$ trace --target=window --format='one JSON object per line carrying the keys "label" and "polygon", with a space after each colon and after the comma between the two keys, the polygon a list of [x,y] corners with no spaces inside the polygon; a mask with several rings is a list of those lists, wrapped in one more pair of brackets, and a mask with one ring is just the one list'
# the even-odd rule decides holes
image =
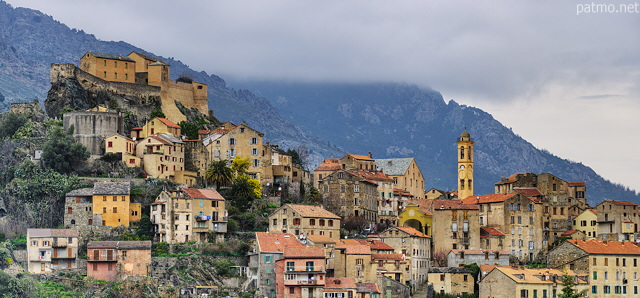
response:
{"label": "window", "polygon": [[259,167],[260,165],[260,160],[258,159],[254,159],[253,162],[253,166],[255,167]]}
{"label": "window", "polygon": [[608,294],[610,293],[610,286],[606,285],[604,286],[603,287],[603,293]]}
{"label": "window", "polygon": [[599,287],[595,286],[594,287],[593,285],[591,290],[593,291],[590,291],[594,294],[597,294],[598,293],[597,288]]}
{"label": "window", "polygon": [[357,192],[355,193],[359,192],[359,185],[354,185],[354,192]]}
{"label": "window", "polygon": [[106,213],[106,207],[103,207],[103,213],[102,211],[103,214]]}
{"label": "window", "polygon": [[113,213],[117,213],[117,207],[113,207]]}
{"label": "window", "polygon": [[231,138],[228,140],[228,144],[231,145],[235,145],[235,138]]}
{"label": "window", "polygon": [[346,191],[346,185],[341,185],[341,193],[345,193]]}
{"label": "window", "polygon": [[258,139],[256,138],[251,138],[250,143],[251,144],[258,144]]}
{"label": "window", "polygon": [[306,271],[314,271],[314,261],[307,261],[306,264]]}
{"label": "window", "polygon": [[593,271],[593,280],[597,280],[597,271]]}
{"label": "window", "polygon": [[257,148],[253,148],[251,152],[252,155],[258,155],[258,149]]}
{"label": "window", "polygon": [[263,261],[264,259],[264,263],[271,263],[272,261],[272,256],[264,256]]}
{"label": "window", "polygon": [[333,227],[333,220],[329,220],[328,222],[328,226]]}

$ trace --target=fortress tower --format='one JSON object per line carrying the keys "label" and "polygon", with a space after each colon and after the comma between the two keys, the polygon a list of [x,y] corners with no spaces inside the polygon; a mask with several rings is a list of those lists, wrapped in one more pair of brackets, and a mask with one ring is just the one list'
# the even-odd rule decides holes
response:
{"label": "fortress tower", "polygon": [[474,143],[471,138],[469,133],[465,129],[461,134],[457,142],[458,154],[458,196],[460,199],[464,199],[470,196],[474,195],[473,172],[474,161],[473,158],[474,151],[473,146]]}

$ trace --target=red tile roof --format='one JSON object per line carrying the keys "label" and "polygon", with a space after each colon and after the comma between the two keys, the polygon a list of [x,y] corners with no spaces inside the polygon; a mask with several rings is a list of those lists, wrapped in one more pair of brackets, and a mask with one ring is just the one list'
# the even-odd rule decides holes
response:
{"label": "red tile roof", "polygon": [[226,199],[220,195],[216,190],[210,189],[199,189],[185,188],[184,187],[183,192],[192,198],[197,199],[209,199],[214,200],[223,201]]}
{"label": "red tile roof", "polygon": [[258,250],[261,252],[284,252],[284,247],[303,247],[304,245],[299,241],[296,238],[293,234],[289,233],[278,233],[256,232],[256,240],[258,244]]}
{"label": "red tile roof", "polygon": [[155,135],[153,135],[149,137],[152,138],[160,142],[165,145],[171,146],[174,145],[161,138]]}
{"label": "red tile roof", "polygon": [[379,182],[387,182],[392,183],[394,180],[386,174],[385,174],[381,171],[375,171],[375,172],[363,170],[357,170],[355,171],[351,171],[349,172],[353,174],[361,177],[365,179],[374,181]]}
{"label": "red tile roof", "polygon": [[577,232],[577,230],[568,230],[564,232],[561,235],[561,237],[567,237],[572,235],[572,234]]}
{"label": "red tile roof", "polygon": [[296,246],[289,247],[284,247],[284,258],[320,258],[325,259],[325,254],[324,250],[320,247],[308,247],[304,246],[300,247]]}
{"label": "red tile roof", "polygon": [[169,127],[176,128],[180,128],[180,126],[179,126],[173,122],[165,118],[157,117],[155,118],[157,119],[167,126]]}
{"label": "red tile roof", "polygon": [[308,235],[307,238],[308,239],[315,243],[336,243],[336,241],[324,235]]}
{"label": "red tile roof", "polygon": [[340,245],[336,245],[335,248],[338,249],[345,249],[346,253],[346,254],[365,255],[370,255],[371,253],[370,247],[366,245],[360,245],[362,244],[354,245],[346,245],[342,244]]}
{"label": "red tile roof", "polygon": [[503,202],[508,199],[516,195],[518,193],[509,193],[505,194],[498,194],[478,195],[470,196],[461,200],[466,204],[471,204],[488,203]]}
{"label": "red tile roof", "polygon": [[419,231],[411,227],[395,227],[398,229],[413,236],[423,237],[430,238],[430,237]]}
{"label": "red tile roof", "polygon": [[131,129],[132,131],[135,130],[141,130],[144,128],[140,127],[135,127]]}
{"label": "red tile roof", "polygon": [[326,280],[326,284],[324,287],[324,291],[333,291],[343,289],[356,289],[356,285],[353,278],[351,277],[327,277]]}
{"label": "red tile roof", "polygon": [[627,201],[608,200],[603,201],[606,202],[608,202],[617,205],[630,205],[637,206],[637,204]]}
{"label": "red tile roof", "polygon": [[285,206],[288,206],[303,217],[325,218],[334,219],[340,219],[340,217],[328,211],[321,206],[305,205],[288,204]]}
{"label": "red tile roof", "polygon": [[530,173],[516,173],[510,176],[505,179],[504,179],[499,182],[495,183],[497,185],[512,183],[516,181],[519,175],[523,175],[532,174]]}
{"label": "red tile roof", "polygon": [[374,161],[374,159],[373,159],[367,155],[350,154],[347,155],[350,156],[351,156],[356,159],[361,160]]}
{"label": "red tile roof", "polygon": [[317,171],[335,171],[340,169],[341,167],[339,160],[340,159],[332,158],[330,159],[326,159],[314,170]]}
{"label": "red tile roof", "polygon": [[481,233],[482,235],[484,231],[484,234],[491,236],[505,236],[505,234],[498,230],[499,229],[488,227],[481,227]]}
{"label": "red tile roof", "polygon": [[405,190],[393,188],[394,196],[411,197],[413,197],[410,192]]}
{"label": "red tile roof", "polygon": [[566,240],[570,243],[590,254],[615,255],[640,255],[640,244],[635,244],[634,242],[622,241],[610,241],[588,240]]}
{"label": "red tile roof", "polygon": [[198,130],[198,134],[207,134],[211,132],[211,130]]}
{"label": "red tile roof", "polygon": [[430,210],[434,200],[432,199],[423,199],[421,200],[412,200],[408,203],[416,203],[414,204],[418,205],[418,209],[424,213],[428,216],[432,216],[433,215],[431,211]]}
{"label": "red tile roof", "polygon": [[454,199],[456,200],[434,200],[432,204],[433,206],[432,205],[434,211],[447,209],[447,210],[451,209],[466,210],[478,210],[479,208],[477,204],[474,203],[476,202],[467,203],[462,200]]}
{"label": "red tile roof", "polygon": [[365,240],[369,246],[372,250],[387,250],[392,251],[395,249],[384,242],[379,240]]}
{"label": "red tile roof", "polygon": [[378,283],[356,283],[357,291],[359,293],[381,293],[381,292],[377,284]]}
{"label": "red tile roof", "polygon": [[513,189],[514,191],[523,195],[527,197],[529,197],[542,196],[543,194],[536,188],[531,188],[519,187],[515,188],[515,186]]}
{"label": "red tile roof", "polygon": [[568,182],[568,184],[567,182],[568,186],[574,186],[572,187],[582,186],[586,186],[586,183],[584,182]]}

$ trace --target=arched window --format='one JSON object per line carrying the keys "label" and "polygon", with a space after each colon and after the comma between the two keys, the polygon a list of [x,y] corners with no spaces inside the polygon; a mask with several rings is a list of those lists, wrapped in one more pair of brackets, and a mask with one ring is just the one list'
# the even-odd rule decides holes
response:
{"label": "arched window", "polygon": [[73,225],[75,225],[75,221],[73,218],[71,221],[72,226]]}

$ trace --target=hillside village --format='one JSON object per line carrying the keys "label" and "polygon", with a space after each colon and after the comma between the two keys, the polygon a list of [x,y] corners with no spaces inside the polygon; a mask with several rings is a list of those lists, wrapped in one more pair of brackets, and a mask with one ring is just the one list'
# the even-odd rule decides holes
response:
{"label": "hillside village", "polygon": [[[170,65],[159,59],[135,51],[128,55],[88,52],[75,63],[51,64],[52,87],[43,114],[39,102],[16,104],[2,117],[4,125],[21,117],[28,119],[6,138],[19,144],[13,149],[27,160],[14,168],[21,173],[37,173],[38,166],[60,169],[59,164],[69,165],[73,180],[57,198],[54,193],[47,197],[51,209],[26,208],[25,227],[12,213],[18,204],[5,193],[1,207],[0,230],[9,238],[2,246],[6,279],[37,281],[37,290],[24,285],[22,295],[81,296],[84,287],[95,296],[244,297],[559,297],[572,289],[589,297],[638,294],[637,260],[640,256],[638,205],[626,201],[606,200],[594,206],[587,204],[587,184],[579,181],[566,181],[552,173],[515,173],[507,177],[496,177],[494,194],[479,194],[474,191],[475,144],[471,133],[465,130],[455,142],[458,176],[455,192],[425,188],[425,176],[439,175],[419,166],[413,158],[377,158],[370,151],[329,157],[314,169],[307,168],[304,147],[283,149],[266,141],[269,132],[259,132],[245,123],[220,122],[208,108],[207,86],[184,76],[170,81]],[[86,151],[69,156],[70,160],[54,163],[50,153],[54,129]],[[48,222],[33,219],[49,216]]]}

